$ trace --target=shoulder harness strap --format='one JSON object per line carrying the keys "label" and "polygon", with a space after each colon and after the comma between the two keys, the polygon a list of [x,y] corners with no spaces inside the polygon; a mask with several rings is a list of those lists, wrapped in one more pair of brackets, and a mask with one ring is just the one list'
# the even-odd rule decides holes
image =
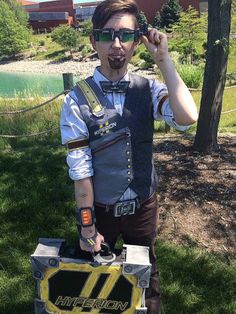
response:
{"label": "shoulder harness strap", "polygon": [[104,110],[102,105],[98,98],[91,87],[86,80],[81,80],[77,82],[77,84],[83,93],[83,94],[87,101],[90,108],[95,116],[99,117],[103,115],[104,115]]}

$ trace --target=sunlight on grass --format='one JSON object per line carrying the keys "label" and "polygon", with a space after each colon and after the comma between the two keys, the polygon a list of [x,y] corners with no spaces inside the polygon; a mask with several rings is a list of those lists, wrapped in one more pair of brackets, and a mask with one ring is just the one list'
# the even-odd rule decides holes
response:
{"label": "sunlight on grass", "polygon": [[[65,238],[70,243],[76,243],[78,236],[75,221],[75,208],[73,182],[68,178],[67,167],[65,162],[66,150],[60,146],[60,139],[58,134],[52,134],[41,139],[35,138],[24,140],[8,140],[3,143],[9,148],[0,150],[0,172],[4,175],[0,175],[0,213],[1,217],[0,250],[0,313],[9,314],[33,314],[33,302],[36,292],[31,272],[30,256],[35,250],[39,237]],[[196,314],[200,313],[225,314],[233,314],[235,309],[235,293],[236,270],[234,265],[227,265],[223,256],[215,256],[197,249],[171,245],[167,242],[157,241],[157,253],[161,279],[163,314]],[[47,109],[43,118],[47,118]],[[55,118],[53,110],[51,118]],[[21,121],[27,124],[27,119]],[[31,131],[30,127],[25,131]],[[36,116],[34,121],[37,125]],[[40,120],[38,127],[41,128]]]}
{"label": "sunlight on grass", "polygon": [[225,264],[221,258],[199,250],[180,246],[175,246],[163,241],[159,241],[157,247],[158,264],[160,269],[164,313],[172,314],[183,313],[189,314],[192,313],[210,313],[214,314],[231,313],[236,310],[234,297],[236,293],[236,288],[235,284],[236,276],[236,264],[229,267]]}
{"label": "sunlight on grass", "polygon": [[[36,247],[39,237],[65,238],[70,243],[78,242],[78,235],[75,223],[75,208],[73,182],[68,178],[66,162],[66,149],[61,147],[59,128],[54,132],[44,137],[13,139],[0,139],[0,209],[1,221],[0,246],[0,313],[9,314],[33,314],[33,300],[36,294],[34,282],[31,272],[30,257]],[[163,314],[236,314],[236,265],[228,264],[222,255],[211,254],[194,248],[178,246],[159,240],[156,247],[160,272]],[[62,97],[48,106],[23,114],[0,117],[1,134],[25,134],[44,131],[53,127],[58,127]],[[10,111],[33,106],[46,100],[41,97],[26,95],[27,99],[0,99],[0,111]],[[219,132],[236,132],[236,112],[221,116]],[[236,89],[225,89],[223,111],[235,109]],[[193,96],[199,108],[201,92],[193,92]],[[156,122],[157,131],[164,133],[164,122]],[[189,132],[195,133],[196,125],[191,127]],[[46,36],[38,36],[39,41]]]}

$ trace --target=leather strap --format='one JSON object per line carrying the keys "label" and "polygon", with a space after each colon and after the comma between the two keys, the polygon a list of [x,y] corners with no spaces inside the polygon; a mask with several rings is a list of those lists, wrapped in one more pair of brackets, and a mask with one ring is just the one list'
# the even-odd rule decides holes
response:
{"label": "leather strap", "polygon": [[[136,208],[139,208],[145,205],[147,205],[152,202],[153,202],[153,201],[156,197],[156,193],[153,193],[149,198],[142,201],[140,201],[137,197],[135,200],[136,204]],[[107,212],[108,211],[113,210],[116,203],[112,205],[100,204],[102,203],[95,202],[94,205],[100,208],[105,208]]]}
{"label": "leather strap", "polygon": [[[97,202],[93,203],[96,204],[94,205],[101,208],[105,208],[106,210],[107,211],[114,210],[114,206],[115,207],[117,203],[122,203],[122,201],[120,202],[118,202],[112,205],[110,205],[102,204]],[[135,201],[136,205],[140,204],[138,200],[139,199],[136,199],[132,200],[129,201]],[[123,201],[126,202],[128,201]]]}
{"label": "leather strap", "polygon": [[161,99],[158,106],[158,111],[160,114],[161,116],[162,114],[162,107],[165,101],[169,96],[168,95],[164,95]]}
{"label": "leather strap", "polygon": [[69,142],[67,144],[68,149],[71,150],[83,148],[89,147],[89,143],[87,139],[83,140],[80,140]]}
{"label": "leather strap", "polygon": [[79,80],[77,84],[80,88],[84,95],[94,115],[100,116],[104,114],[104,111],[102,106],[99,100],[93,90],[87,82],[86,80]]}

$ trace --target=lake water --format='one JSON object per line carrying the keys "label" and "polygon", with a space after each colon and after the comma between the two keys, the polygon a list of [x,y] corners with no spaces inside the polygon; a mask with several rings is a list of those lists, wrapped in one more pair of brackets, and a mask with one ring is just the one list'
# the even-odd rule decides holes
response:
{"label": "lake water", "polygon": [[64,90],[63,85],[63,81],[62,74],[40,74],[16,72],[13,73],[9,72],[0,72],[0,97],[9,97],[9,98],[18,96],[19,97],[27,97],[36,95],[43,96],[52,96],[58,94]]}

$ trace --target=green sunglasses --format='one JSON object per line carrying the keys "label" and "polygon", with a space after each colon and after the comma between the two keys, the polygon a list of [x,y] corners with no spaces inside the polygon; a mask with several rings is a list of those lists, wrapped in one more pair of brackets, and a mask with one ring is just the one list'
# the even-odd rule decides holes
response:
{"label": "green sunglasses", "polygon": [[139,34],[139,30],[121,29],[120,29],[117,31],[111,28],[106,28],[108,29],[94,29],[93,31],[93,35],[96,41],[106,42],[110,42],[114,41],[116,37],[118,37],[120,41],[124,43],[127,42],[138,41],[140,35]]}

